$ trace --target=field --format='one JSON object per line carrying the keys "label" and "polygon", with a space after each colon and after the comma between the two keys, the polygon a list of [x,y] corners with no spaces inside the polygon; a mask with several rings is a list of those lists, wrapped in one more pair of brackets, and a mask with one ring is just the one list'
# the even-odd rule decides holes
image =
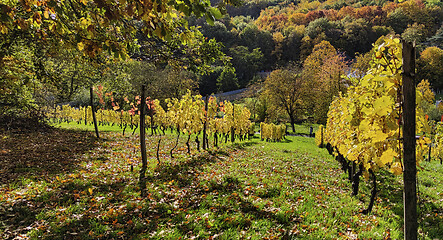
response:
{"label": "field", "polygon": [[[287,136],[285,141],[280,143],[262,142],[257,135],[249,141],[223,144],[217,149],[198,152],[193,142],[191,155],[186,153],[185,138],[181,138],[172,159],[169,151],[175,143],[175,135],[147,136],[149,170],[147,174],[148,197],[140,198],[138,183],[139,159],[139,139],[129,131],[125,136],[116,131],[101,132],[101,140],[95,140],[92,132],[68,129],[65,125],[62,129],[38,132],[1,133],[0,138],[0,181],[0,238],[6,239],[216,239],[403,239],[402,179],[383,171],[377,175],[379,188],[376,204],[371,214],[364,215],[359,212],[366,208],[369,200],[370,186],[363,180],[359,196],[351,197],[351,187],[336,161],[324,149],[316,148],[313,137]],[[439,161],[423,162],[418,176],[419,198],[419,229],[420,239],[443,239],[443,168]],[[158,165],[156,156],[158,143],[161,138]]]}

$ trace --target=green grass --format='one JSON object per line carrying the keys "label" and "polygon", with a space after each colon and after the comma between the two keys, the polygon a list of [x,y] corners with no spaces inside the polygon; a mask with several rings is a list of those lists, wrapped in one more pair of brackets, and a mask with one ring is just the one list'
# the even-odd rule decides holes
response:
{"label": "green grass", "polygon": [[[197,152],[193,141],[191,155],[186,154],[185,137],[181,139],[172,159],[168,154],[175,141],[175,136],[147,136],[148,156],[147,187],[148,197],[142,198],[139,193],[138,176],[140,161],[137,135],[125,134],[110,131],[101,133],[103,139],[96,142],[97,146],[89,151],[77,156],[76,166],[65,172],[21,178],[12,183],[0,185],[0,236],[8,236],[8,229],[18,229],[15,233],[35,239],[189,239],[207,239],[214,237],[221,239],[362,239],[402,239],[402,198],[401,177],[396,177],[386,172],[379,172],[377,176],[380,187],[376,204],[371,214],[365,216],[359,212],[367,207],[371,186],[362,180],[359,196],[351,197],[351,187],[339,165],[325,150],[316,147],[313,138],[289,136],[281,143],[265,142],[255,138],[250,141],[224,144],[218,149],[213,148],[205,152]],[[443,239],[442,165],[435,161],[422,164],[423,170],[419,172],[420,208],[420,239]],[[160,155],[162,164],[157,166],[155,145],[162,139]]]}
{"label": "green grass", "polygon": [[313,134],[318,129],[319,125],[319,124],[304,123],[302,124],[297,124],[296,123],[295,128],[294,132],[290,124],[286,124],[287,131],[289,134],[304,135],[309,135],[310,131],[310,127],[313,127]]}
{"label": "green grass", "polygon": [[[66,129],[73,129],[85,131],[95,131],[95,128],[93,124],[89,124],[85,125],[84,122],[80,123],[75,122],[71,122],[67,123],[67,122],[56,123],[52,122],[51,125],[55,127]],[[99,132],[122,132],[122,129],[117,125],[111,126],[113,125],[98,125]],[[131,128],[127,127],[126,132],[128,133],[132,133],[132,132]]]}

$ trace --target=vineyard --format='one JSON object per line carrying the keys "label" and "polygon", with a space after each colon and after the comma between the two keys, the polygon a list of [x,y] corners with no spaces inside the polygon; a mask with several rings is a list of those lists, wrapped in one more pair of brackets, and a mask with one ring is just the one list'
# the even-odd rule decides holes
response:
{"label": "vineyard", "polygon": [[340,1],[228,0],[224,1],[98,0],[7,0],[0,4],[0,239],[10,240],[207,239],[328,239],[443,240],[443,4],[440,0]]}
{"label": "vineyard", "polygon": [[[413,173],[408,171],[406,165],[406,151],[410,152],[411,145],[406,149],[406,129],[412,126],[406,126],[407,119],[405,115],[406,103],[404,78],[405,68],[402,52],[402,45],[399,39],[391,38],[379,39],[378,44],[373,50],[371,68],[363,78],[358,81],[354,81],[345,94],[341,94],[332,101],[329,109],[326,127],[320,127],[316,134],[316,145],[327,149],[341,165],[344,172],[348,174],[348,179],[352,185],[352,196],[358,195],[359,189],[360,176],[364,176],[366,180],[372,179],[372,189],[368,207],[361,212],[366,214],[372,211],[378,192],[377,172],[388,171],[392,174],[397,175],[404,174],[404,200],[405,224],[409,222],[407,214],[416,219],[416,192],[415,164],[422,169],[421,165],[424,160],[439,159],[441,165],[441,122],[436,123],[434,127],[430,126],[429,116],[425,114],[422,107],[427,100],[431,105],[433,97],[426,96],[426,93],[434,94],[429,90],[429,85],[422,81],[417,88],[413,88],[414,93],[413,104],[414,108],[412,117],[415,131],[412,140],[415,147],[413,167]],[[417,239],[416,232],[409,232],[410,225],[404,228],[408,235],[405,239]],[[413,190],[406,187],[406,180],[411,178],[409,174],[414,174],[412,180]],[[405,204],[410,204],[405,196],[413,196],[410,202],[414,204],[411,211]],[[413,191],[412,195],[409,191]]]}
{"label": "vineyard", "polygon": [[[167,131],[176,132],[180,137],[180,134],[187,136],[187,140],[188,152],[190,152],[189,144],[191,137],[195,137],[195,141],[198,143],[197,147],[200,151],[200,144],[199,136],[202,135],[203,144],[209,144],[206,136],[211,136],[216,147],[221,140],[226,143],[228,139],[233,143],[236,137],[241,140],[247,139],[249,134],[253,134],[254,127],[250,120],[250,113],[248,109],[242,106],[226,101],[218,103],[216,97],[208,97],[206,104],[201,95],[193,95],[189,92],[180,99],[173,98],[165,100],[166,110],[165,110],[158,99],[151,100],[148,96],[145,100],[147,115],[144,117],[145,121],[146,130],[151,130],[151,135],[165,135]],[[102,94],[102,87],[98,87],[96,93],[99,97],[100,107],[95,113],[97,119],[98,125],[114,125],[120,127],[124,136],[126,130],[130,129],[133,135],[141,124],[140,117],[141,100],[140,96],[136,96],[134,102],[130,102],[125,96],[124,100],[125,104],[131,107],[127,110],[121,109],[119,104],[115,100],[111,93]],[[91,106],[75,108],[66,105],[43,109],[50,120],[53,122],[75,122],[78,124],[93,124],[93,110]],[[108,103],[113,109],[105,109],[106,103],[104,96],[108,97]]]}

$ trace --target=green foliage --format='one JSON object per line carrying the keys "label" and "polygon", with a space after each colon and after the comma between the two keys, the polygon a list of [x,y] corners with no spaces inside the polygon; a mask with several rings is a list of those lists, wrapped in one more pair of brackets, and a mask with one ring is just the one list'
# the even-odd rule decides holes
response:
{"label": "green foliage", "polygon": [[31,55],[25,47],[23,50],[23,54],[16,54],[0,59],[0,114],[11,114],[22,109],[29,109],[35,106],[33,95],[33,93],[40,91],[40,83],[34,79],[33,70],[33,66],[30,57]]}
{"label": "green foliage", "polygon": [[219,77],[217,79],[217,88],[218,92],[225,92],[235,90],[239,88],[239,85],[235,70],[233,67],[228,65],[229,66],[225,66]]}
{"label": "green foliage", "polygon": [[245,88],[249,82],[261,68],[264,62],[264,56],[260,49],[256,48],[251,51],[245,46],[237,46],[229,49],[229,54],[232,58],[231,61],[232,65],[235,69],[236,75],[239,80],[239,86]]}

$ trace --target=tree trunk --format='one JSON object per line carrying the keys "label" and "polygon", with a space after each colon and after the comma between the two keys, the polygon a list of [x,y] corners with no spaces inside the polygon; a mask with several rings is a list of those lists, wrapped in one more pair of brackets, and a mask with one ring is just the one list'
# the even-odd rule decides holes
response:
{"label": "tree trunk", "polygon": [[290,117],[290,122],[293,134],[294,132],[295,134],[295,119],[291,114]]}
{"label": "tree trunk", "polygon": [[197,145],[197,151],[200,151],[200,142],[198,136],[198,134],[195,139],[195,141]]}

